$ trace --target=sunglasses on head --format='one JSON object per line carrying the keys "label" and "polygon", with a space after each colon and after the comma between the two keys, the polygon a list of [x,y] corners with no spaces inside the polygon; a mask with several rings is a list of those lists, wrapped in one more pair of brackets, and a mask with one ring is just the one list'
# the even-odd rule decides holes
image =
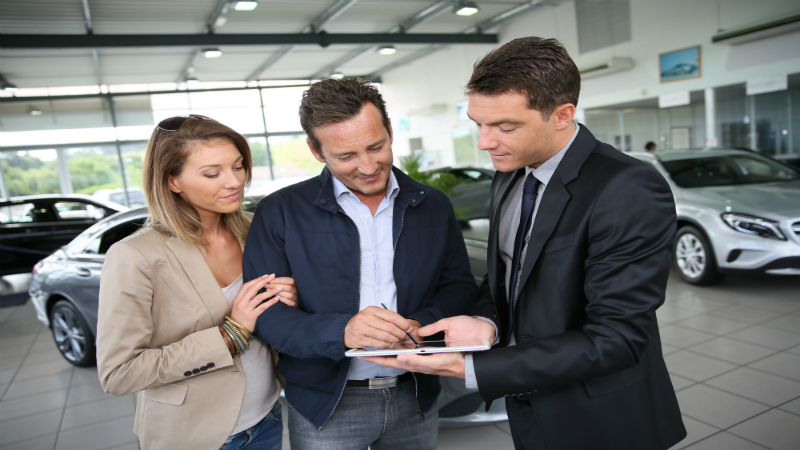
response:
{"label": "sunglasses on head", "polygon": [[176,116],[165,119],[158,123],[157,128],[164,131],[175,131],[179,130],[183,123],[189,119],[208,120],[214,120],[208,117],[200,115],[190,115],[186,116]]}

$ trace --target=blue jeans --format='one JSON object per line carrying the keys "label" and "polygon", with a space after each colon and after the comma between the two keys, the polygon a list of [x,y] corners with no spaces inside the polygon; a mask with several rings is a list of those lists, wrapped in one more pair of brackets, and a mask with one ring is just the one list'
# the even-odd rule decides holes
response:
{"label": "blue jeans", "polygon": [[282,446],[283,425],[280,401],[276,401],[275,405],[269,414],[261,421],[249,429],[240,432],[230,436],[220,449],[229,450],[239,449],[256,450],[281,450]]}
{"label": "blue jeans", "polygon": [[380,389],[370,389],[366,387],[347,387],[331,418],[319,430],[289,405],[289,426],[290,442],[292,450],[337,450],[352,449],[391,450],[435,450],[438,436],[438,411],[435,405],[421,417],[417,409],[415,382],[407,380],[392,388]]}

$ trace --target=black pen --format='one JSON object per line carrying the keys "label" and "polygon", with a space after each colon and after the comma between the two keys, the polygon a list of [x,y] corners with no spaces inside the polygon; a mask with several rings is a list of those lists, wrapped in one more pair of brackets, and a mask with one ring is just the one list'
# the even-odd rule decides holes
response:
{"label": "black pen", "polygon": [[[407,336],[414,342],[416,346],[419,346],[419,344],[417,340],[411,335],[411,333],[406,332]],[[384,303],[381,303],[381,305],[384,309],[389,310]]]}

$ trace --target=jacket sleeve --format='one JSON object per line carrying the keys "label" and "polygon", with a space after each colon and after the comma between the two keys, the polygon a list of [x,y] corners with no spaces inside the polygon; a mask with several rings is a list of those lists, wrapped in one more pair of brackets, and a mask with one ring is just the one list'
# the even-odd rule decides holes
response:
{"label": "jacket sleeve", "polygon": [[442,270],[437,282],[436,291],[420,309],[407,317],[418,321],[422,326],[426,326],[442,319],[455,316],[468,314],[474,306],[477,293],[477,288],[474,277],[471,273],[468,255],[462,233],[450,201],[445,197],[448,224],[449,228],[447,238],[446,254]]}
{"label": "jacket sleeve", "polygon": [[[336,360],[342,359],[346,350],[343,342],[344,330],[352,315],[348,314],[312,314],[279,302],[259,316],[254,332],[256,336],[272,345],[281,353],[302,358],[322,356]],[[279,215],[270,209],[273,204],[270,198],[262,200],[257,209],[248,236],[243,255],[243,273],[245,282],[265,274],[276,274],[279,278],[292,275],[285,247],[284,231],[276,219]],[[298,305],[302,305],[302,298],[298,298]]]}
{"label": "jacket sleeve", "polygon": [[[665,180],[649,166],[633,165],[621,171],[603,186],[588,214],[588,248],[574,250],[586,252],[583,287],[586,299],[566,299],[573,304],[585,304],[582,327],[539,339],[520,339],[517,345],[475,353],[473,359],[480,392],[485,399],[564,385],[610,374],[635,366],[648,348],[656,324],[654,310],[663,303],[676,229],[676,217],[673,197]],[[581,280],[581,274],[567,275],[567,280]],[[532,280],[528,282],[555,283],[559,280]]]}
{"label": "jacket sleeve", "polygon": [[[216,327],[194,332],[171,344],[158,348],[151,348],[154,323],[152,312],[154,289],[151,265],[139,249],[126,242],[118,242],[109,249],[102,269],[99,299],[97,335],[97,357],[99,377],[104,391],[118,396],[185,379],[232,365],[234,360]],[[206,366],[211,361],[213,367],[187,377],[186,371]]]}

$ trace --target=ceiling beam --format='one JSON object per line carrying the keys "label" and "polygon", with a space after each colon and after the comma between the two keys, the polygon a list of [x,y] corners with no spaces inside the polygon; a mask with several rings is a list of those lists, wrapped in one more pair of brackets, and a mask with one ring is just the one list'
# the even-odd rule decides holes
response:
{"label": "ceiling beam", "polygon": [[[88,0],[82,0],[82,4],[85,20],[85,24],[88,36],[94,34],[91,12],[88,4]],[[101,73],[98,53],[96,48],[92,48],[91,51],[95,75],[98,87],[103,85]]]}
{"label": "ceiling beam", "polygon": [[67,48],[178,47],[219,46],[233,46],[306,45],[320,45],[318,46],[364,44],[377,45],[400,44],[489,44],[498,42],[498,36],[494,34],[484,34],[416,33],[412,34],[398,33],[342,33],[330,34],[323,31],[313,34],[158,34],[136,35],[46,35],[0,34],[0,48]]}
{"label": "ceiling beam", "polygon": [[[532,0],[511,9],[478,24],[463,31],[462,34],[475,36],[481,35],[488,30],[541,7],[557,3],[560,0]],[[379,79],[381,75],[393,69],[401,66],[428,55],[445,47],[442,43],[438,43],[426,48],[405,57],[399,60],[375,70],[363,78],[370,79]]]}
{"label": "ceiling beam", "polygon": [[[393,34],[406,32],[418,25],[428,21],[437,16],[453,5],[457,1],[453,0],[442,0],[437,2],[417,13],[390,29],[387,33]],[[375,45],[365,44],[343,56],[332,63],[319,70],[310,77],[310,79],[318,79],[328,77],[344,64],[359,58],[375,49]]]}
{"label": "ceiling beam", "polygon": [[[338,0],[327,9],[300,32],[304,34],[320,32],[329,23],[357,2],[359,0]],[[252,81],[258,79],[265,70],[282,60],[296,49],[298,45],[289,45],[282,47],[277,51],[267,60],[248,76],[246,81]]]}

